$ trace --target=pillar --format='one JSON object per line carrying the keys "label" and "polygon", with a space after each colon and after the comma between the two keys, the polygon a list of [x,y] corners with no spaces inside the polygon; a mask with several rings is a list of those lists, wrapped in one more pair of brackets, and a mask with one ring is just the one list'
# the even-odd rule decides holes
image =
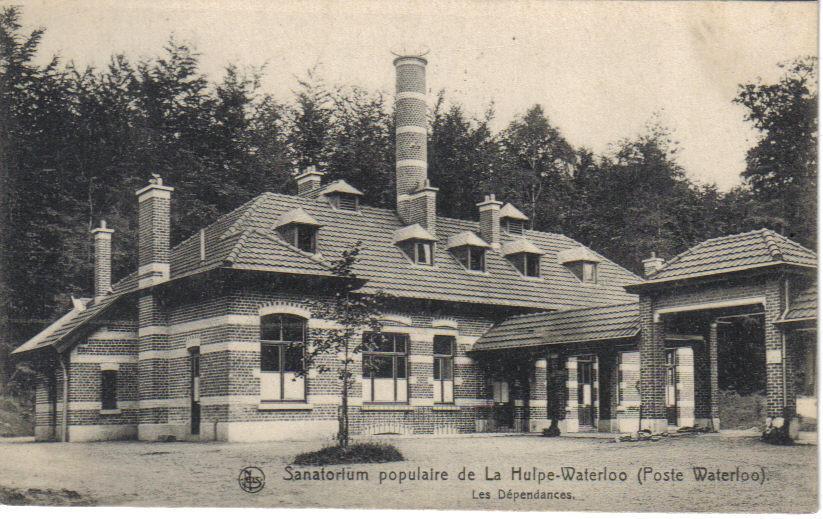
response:
{"label": "pillar", "polygon": [[642,295],[640,302],[641,335],[640,342],[640,381],[641,411],[642,415],[641,428],[657,432],[665,431],[667,427],[665,400],[665,325],[662,319],[655,323],[653,304],[649,295]]}

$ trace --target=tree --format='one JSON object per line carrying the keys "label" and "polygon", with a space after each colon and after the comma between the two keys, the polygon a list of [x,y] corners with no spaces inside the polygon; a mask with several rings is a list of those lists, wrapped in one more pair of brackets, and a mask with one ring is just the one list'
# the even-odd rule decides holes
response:
{"label": "tree", "polygon": [[749,112],[746,117],[761,134],[760,140],[747,154],[745,170],[742,175],[761,207],[761,215],[771,228],[812,248],[816,248],[817,166],[817,133],[818,129],[817,108],[818,101],[817,58],[805,57],[777,65],[785,72],[776,83],[766,84],[760,80],[740,86],[735,102],[747,108]]}
{"label": "tree", "polygon": [[[559,227],[565,216],[565,210],[571,205],[568,197],[570,173],[575,161],[574,150],[557,129],[551,124],[541,105],[534,105],[523,115],[513,120],[502,133],[501,140],[511,165],[511,173],[520,191],[518,201],[530,217],[532,228],[545,229]],[[548,211],[541,211],[541,207],[548,207]]]}
{"label": "tree", "polygon": [[331,106],[332,99],[327,87],[317,75],[317,67],[308,70],[306,78],[297,80],[301,89],[296,92],[296,101],[291,113],[290,122],[289,143],[295,156],[297,167],[301,170],[311,165],[325,167],[327,162],[331,132],[332,111]]}
{"label": "tree", "polygon": [[[344,251],[340,259],[332,264],[332,272],[339,281],[332,298],[306,301],[316,318],[325,319],[336,323],[334,328],[317,330],[311,339],[311,345],[306,348],[304,367],[298,376],[305,376],[309,369],[316,366],[319,372],[328,372],[336,361],[341,393],[341,404],[338,437],[339,447],[346,449],[349,443],[349,392],[353,384],[352,366],[355,355],[376,348],[382,327],[379,318],[387,302],[387,296],[379,292],[375,294],[355,293],[357,289],[361,288],[364,282],[356,275],[355,266],[361,251],[361,242],[356,242],[354,246]],[[357,340],[364,331],[370,331],[371,342]]]}

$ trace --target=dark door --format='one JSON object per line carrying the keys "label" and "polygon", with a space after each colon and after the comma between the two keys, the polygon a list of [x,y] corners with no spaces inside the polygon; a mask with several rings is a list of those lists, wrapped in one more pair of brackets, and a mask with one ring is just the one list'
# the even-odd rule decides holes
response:
{"label": "dark door", "polygon": [[509,430],[514,427],[514,404],[510,396],[508,381],[498,380],[493,383],[494,415],[497,428]]}
{"label": "dark door", "polygon": [[200,364],[199,349],[195,348],[190,351],[191,395],[191,435],[200,435],[200,419]]}
{"label": "dark door", "polygon": [[594,421],[594,411],[593,400],[594,396],[593,379],[593,365],[591,361],[578,361],[578,414],[579,426],[582,428],[593,428],[595,424]]}
{"label": "dark door", "polygon": [[666,417],[668,425],[677,425],[677,396],[676,353],[676,349],[666,349],[665,377],[666,387],[665,386],[666,409]]}

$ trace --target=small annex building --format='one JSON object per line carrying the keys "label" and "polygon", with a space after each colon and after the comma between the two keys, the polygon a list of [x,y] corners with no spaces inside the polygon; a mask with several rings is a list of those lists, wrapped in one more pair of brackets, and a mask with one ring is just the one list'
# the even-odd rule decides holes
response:
{"label": "small annex building", "polygon": [[524,213],[490,195],[478,203],[478,220],[459,220],[437,216],[437,190],[427,179],[425,58],[409,56],[396,58],[396,209],[363,206],[361,190],[341,180],[324,184],[322,171],[310,167],[296,175],[297,194],[263,193],[172,248],[169,240],[174,189],[157,176],[138,192],[138,271],[111,283],[111,230],[104,223],[92,231],[95,249],[93,297],[74,299],[70,311],[13,352],[39,370],[35,429],[37,440],[88,441],[111,439],[257,441],[296,438],[330,438],[336,433],[341,402],[337,374],[312,368],[305,377],[294,376],[302,361],[299,348],[310,348],[313,335],[335,325],[313,315],[307,301],[327,299],[339,285],[331,264],[358,241],[363,247],[355,273],[365,282],[359,290],[392,294],[395,306],[382,317],[385,342],[357,358],[349,412],[352,434],[451,434],[506,431],[538,432],[556,418],[562,431],[629,431],[700,425],[719,428],[718,393],[725,376],[724,345],[742,319],[757,338],[748,343],[768,401],[768,421],[814,418],[817,293],[816,254],[766,229],[709,240],[668,261],[649,258],[643,279],[566,236],[530,230]]}

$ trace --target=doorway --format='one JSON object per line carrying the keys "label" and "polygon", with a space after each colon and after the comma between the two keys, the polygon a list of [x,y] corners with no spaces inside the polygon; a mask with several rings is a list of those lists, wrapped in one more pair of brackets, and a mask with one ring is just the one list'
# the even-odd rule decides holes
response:
{"label": "doorway", "polygon": [[191,406],[191,435],[200,435],[201,410],[200,407],[200,359],[199,348],[192,348],[190,351],[190,384]]}
{"label": "doorway", "polygon": [[582,357],[578,359],[577,369],[578,417],[578,424],[581,429],[593,429],[595,426],[595,411],[593,403],[593,359]]}

